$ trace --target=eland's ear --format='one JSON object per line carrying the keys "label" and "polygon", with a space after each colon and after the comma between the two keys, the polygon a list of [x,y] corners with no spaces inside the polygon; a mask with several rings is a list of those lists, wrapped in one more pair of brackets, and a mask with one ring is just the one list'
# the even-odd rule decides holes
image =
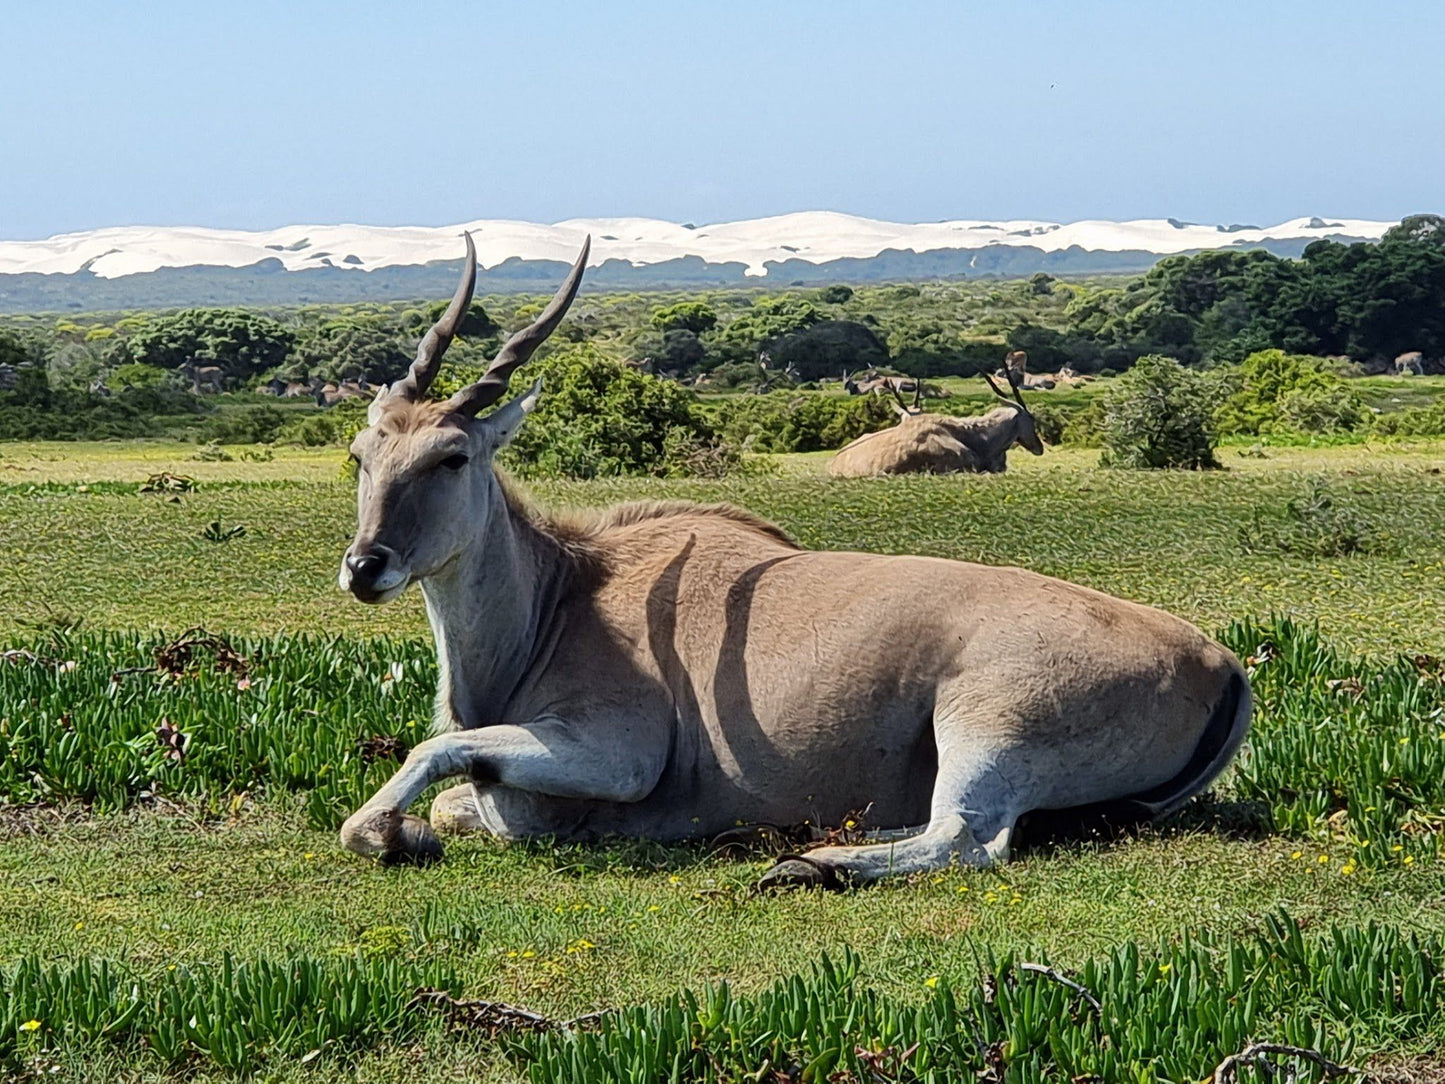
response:
{"label": "eland's ear", "polygon": [[367,411],[367,422],[370,427],[376,425],[382,415],[384,407],[384,400],[389,392],[390,388],[385,388],[370,401]]}
{"label": "eland's ear", "polygon": [[491,413],[481,420],[488,438],[494,448],[499,449],[509,443],[521,427],[526,417],[538,404],[543,387],[543,380],[539,377],[526,392]]}

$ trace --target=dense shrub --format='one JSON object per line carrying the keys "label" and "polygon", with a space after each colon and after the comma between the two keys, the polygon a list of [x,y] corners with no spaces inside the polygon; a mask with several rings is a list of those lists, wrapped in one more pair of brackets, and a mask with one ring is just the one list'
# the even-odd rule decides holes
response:
{"label": "dense shrub", "polygon": [[15,389],[0,393],[0,440],[88,440],[133,438],[164,435],[166,416],[198,414],[207,408],[197,399],[174,388],[126,388],[106,398],[77,388],[50,388],[43,369],[21,369]]}
{"label": "dense shrub", "polygon": [[222,444],[256,444],[271,443],[287,422],[286,414],[275,406],[259,405],[219,414],[208,419],[197,431],[196,437],[200,442]]}
{"label": "dense shrub", "polygon": [[705,302],[691,301],[683,301],[668,307],[656,309],[651,318],[651,326],[664,332],[683,330],[698,335],[711,330],[717,323],[718,317],[713,308]]}
{"label": "dense shrub", "polygon": [[774,368],[794,367],[801,380],[816,380],[822,378],[838,378],[842,372],[889,365],[888,349],[870,328],[858,322],[829,320],[816,323],[768,342],[767,349]]}
{"label": "dense shrub", "polygon": [[1202,469],[1219,467],[1213,451],[1217,442],[1214,419],[1219,397],[1219,382],[1213,375],[1190,370],[1171,358],[1145,357],[1102,394],[1100,434],[1104,451],[1100,462],[1108,467]]}
{"label": "dense shrub", "polygon": [[812,302],[798,297],[783,296],[759,299],[721,331],[725,340],[753,349],[765,343],[822,321],[825,317]]}
{"label": "dense shrub", "polygon": [[1417,407],[1375,416],[1374,421],[1374,431],[1382,436],[1424,437],[1445,435],[1445,400],[1426,407]]}
{"label": "dense shrub", "polygon": [[302,337],[285,366],[284,372],[291,378],[314,375],[330,380],[363,378],[374,383],[388,383],[400,377],[407,369],[415,353],[416,346],[413,338],[379,317],[347,317],[322,324]]}
{"label": "dense shrub", "polygon": [[863,434],[885,428],[895,423],[895,415],[883,398],[875,396],[839,397],[801,394],[784,390],[767,394],[730,397],[713,405],[717,427],[728,443],[750,451],[763,452],[803,452],[836,449]]}
{"label": "dense shrub", "polygon": [[1368,412],[1361,398],[1333,371],[1325,359],[1271,349],[1252,353],[1231,378],[1237,386],[1220,407],[1218,418],[1220,432],[1256,435],[1284,431],[1311,433],[1353,429],[1364,421]]}
{"label": "dense shrub", "polygon": [[1296,354],[1345,355],[1362,362],[1392,358],[1403,351],[1420,350],[1431,358],[1445,354],[1445,253],[1438,216],[1411,216],[1375,243],[1344,244],[1324,238],[1306,246],[1301,259],[1284,259],[1262,250],[1227,249],[1165,258],[1128,287],[1090,290],[1068,306],[1069,329],[1092,339],[1103,352],[1126,358],[1160,352],[1189,361],[1237,362],[1252,353],[1273,347]]}
{"label": "dense shrub", "polygon": [[191,309],[149,320],[127,337],[118,341],[111,359],[117,364],[142,363],[164,369],[177,369],[190,360],[201,366],[219,366],[227,381],[240,382],[283,363],[294,344],[295,336],[290,329],[263,314],[237,309]]}
{"label": "dense shrub", "polygon": [[[514,395],[538,377],[545,383],[541,401],[500,460],[523,477],[594,477],[632,475],[687,475],[705,462],[710,473],[731,459],[694,393],[673,381],[661,379],[623,365],[586,345],[568,346],[529,366],[513,382]],[[446,394],[478,376],[481,370],[454,366],[435,386],[435,394]]]}
{"label": "dense shrub", "polygon": [[154,388],[164,386],[170,378],[165,370],[153,365],[132,362],[117,366],[107,379],[107,383],[114,388]]}
{"label": "dense shrub", "polygon": [[274,434],[274,442],[312,447],[331,445],[347,445],[365,425],[369,403],[362,399],[348,399],[320,414],[311,414],[286,422]]}

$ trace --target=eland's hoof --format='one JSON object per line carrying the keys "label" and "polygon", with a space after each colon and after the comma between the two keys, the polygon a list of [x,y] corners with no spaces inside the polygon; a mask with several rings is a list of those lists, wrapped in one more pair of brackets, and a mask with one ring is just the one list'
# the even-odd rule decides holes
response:
{"label": "eland's hoof", "polygon": [[713,837],[707,846],[716,855],[736,857],[759,851],[771,850],[775,853],[782,848],[782,836],[778,829],[771,825],[761,824],[750,824],[727,829]]}
{"label": "eland's hoof", "polygon": [[341,829],[341,841],[347,849],[366,857],[377,857],[384,865],[423,864],[438,860],[442,855],[442,847],[435,833],[424,819],[392,809],[368,811],[364,809],[349,817]]}
{"label": "eland's hoof", "polygon": [[384,866],[412,865],[421,866],[440,861],[443,856],[443,847],[431,825],[426,820],[406,813],[402,818],[386,849],[379,856],[379,861]]}
{"label": "eland's hoof", "polygon": [[775,891],[785,889],[804,888],[830,890],[840,890],[846,886],[844,879],[832,868],[799,855],[784,855],[759,879],[755,887],[759,891]]}

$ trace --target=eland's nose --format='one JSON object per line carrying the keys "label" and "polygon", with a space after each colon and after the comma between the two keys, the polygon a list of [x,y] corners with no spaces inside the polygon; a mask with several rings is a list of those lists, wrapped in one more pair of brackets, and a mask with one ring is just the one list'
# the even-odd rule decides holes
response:
{"label": "eland's nose", "polygon": [[353,577],[365,583],[374,583],[380,576],[386,567],[387,561],[385,555],[373,553],[367,553],[358,555],[349,555],[346,559],[346,564]]}

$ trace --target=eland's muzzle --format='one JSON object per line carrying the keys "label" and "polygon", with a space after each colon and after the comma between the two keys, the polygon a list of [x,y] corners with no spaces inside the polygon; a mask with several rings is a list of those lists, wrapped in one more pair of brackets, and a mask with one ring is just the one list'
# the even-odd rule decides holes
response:
{"label": "eland's muzzle", "polygon": [[373,603],[385,601],[405,584],[407,576],[392,552],[384,547],[376,547],[361,552],[349,553],[345,556],[341,578],[341,586],[362,602]]}

